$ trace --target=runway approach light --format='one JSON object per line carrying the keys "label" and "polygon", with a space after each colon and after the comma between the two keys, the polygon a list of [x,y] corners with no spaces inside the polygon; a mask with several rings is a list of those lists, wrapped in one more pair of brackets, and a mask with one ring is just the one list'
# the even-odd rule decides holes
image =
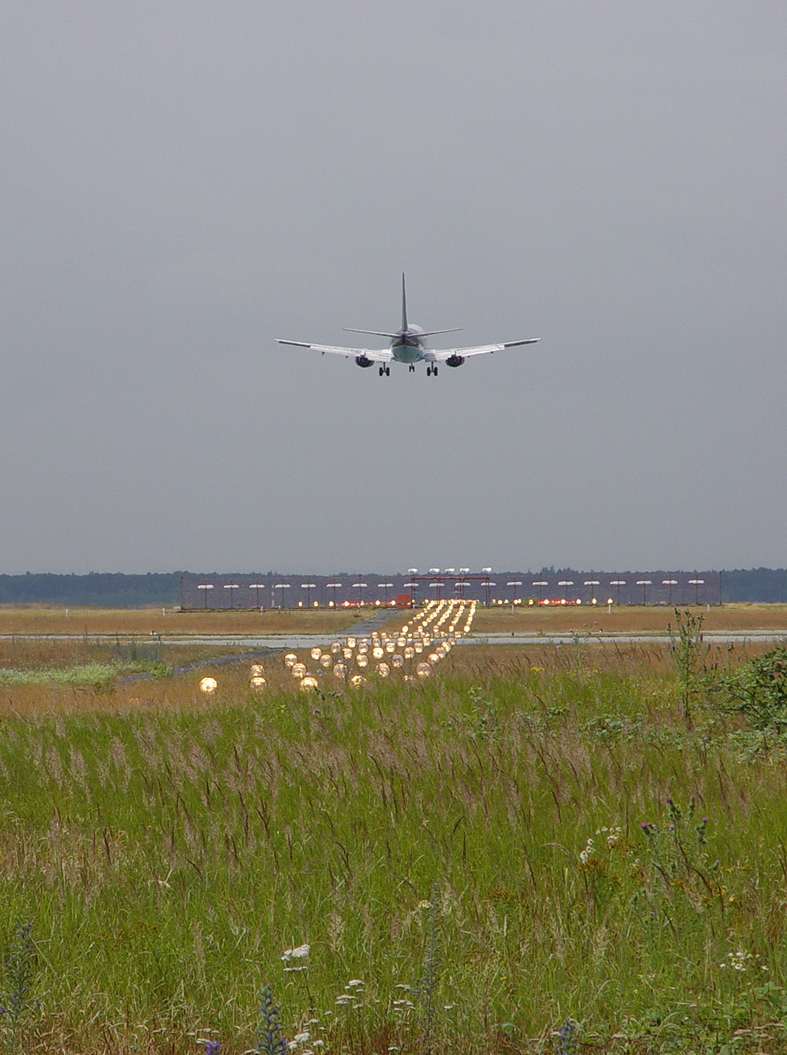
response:
{"label": "runway approach light", "polygon": [[202,678],[199,684],[200,689],[204,694],[209,695],[213,694],[217,691],[218,683],[216,679],[210,676],[207,676]]}

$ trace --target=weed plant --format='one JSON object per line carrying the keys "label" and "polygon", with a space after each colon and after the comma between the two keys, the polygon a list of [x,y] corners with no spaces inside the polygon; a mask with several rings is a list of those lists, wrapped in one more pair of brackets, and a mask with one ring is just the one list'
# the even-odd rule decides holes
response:
{"label": "weed plant", "polygon": [[277,686],[260,698],[227,677],[217,702],[174,701],[174,687],[135,689],[158,703],[121,696],[85,711],[51,712],[43,689],[38,709],[0,722],[0,935],[29,920],[35,940],[39,1010],[27,1023],[27,1051],[177,1054],[205,1050],[204,1037],[225,1055],[261,1050],[259,995],[277,998],[279,1035],[294,1055],[341,1053],[627,1051],[784,1051],[787,1016],[787,808],[785,748],[773,738],[767,753],[742,750],[742,738],[757,731],[699,689],[688,712],[678,678],[648,664],[625,673],[591,667],[592,648],[540,669],[512,649],[504,663],[454,652],[443,676],[421,684],[385,683],[308,695]]}

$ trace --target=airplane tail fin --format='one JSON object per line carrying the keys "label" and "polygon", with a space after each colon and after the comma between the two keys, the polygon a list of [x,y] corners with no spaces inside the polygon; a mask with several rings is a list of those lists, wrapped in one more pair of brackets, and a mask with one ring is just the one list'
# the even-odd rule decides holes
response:
{"label": "airplane tail fin", "polygon": [[408,327],[407,317],[406,298],[405,273],[403,271],[402,278],[402,330],[406,331]]}

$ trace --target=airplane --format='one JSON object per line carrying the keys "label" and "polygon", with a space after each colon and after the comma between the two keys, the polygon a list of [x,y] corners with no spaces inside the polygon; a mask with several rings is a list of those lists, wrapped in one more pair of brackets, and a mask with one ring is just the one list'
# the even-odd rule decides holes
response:
{"label": "airplane", "polygon": [[390,361],[408,364],[410,372],[414,372],[418,362],[425,362],[427,376],[438,376],[438,365],[443,363],[452,368],[460,367],[468,357],[498,352],[507,348],[536,343],[541,338],[532,338],[501,343],[440,350],[426,349],[425,338],[439,334],[457,332],[457,328],[431,331],[424,331],[421,327],[408,323],[407,316],[405,274],[402,273],[402,323],[400,329],[394,332],[347,329],[347,332],[366,334],[390,338],[390,348],[380,350],[323,345],[276,338],[278,343],[353,358],[359,367],[368,368],[378,363],[380,377],[390,375]]}

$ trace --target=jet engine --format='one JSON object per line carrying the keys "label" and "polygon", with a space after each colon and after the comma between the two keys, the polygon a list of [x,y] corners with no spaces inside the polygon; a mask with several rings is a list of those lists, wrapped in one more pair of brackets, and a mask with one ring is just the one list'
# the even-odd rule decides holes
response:
{"label": "jet engine", "polygon": [[463,365],[465,361],[465,357],[455,354],[453,354],[445,360],[446,364],[450,367],[455,368]]}
{"label": "jet engine", "polygon": [[373,360],[362,354],[355,357],[355,361],[358,366],[362,368],[368,368],[372,366],[374,362]]}

